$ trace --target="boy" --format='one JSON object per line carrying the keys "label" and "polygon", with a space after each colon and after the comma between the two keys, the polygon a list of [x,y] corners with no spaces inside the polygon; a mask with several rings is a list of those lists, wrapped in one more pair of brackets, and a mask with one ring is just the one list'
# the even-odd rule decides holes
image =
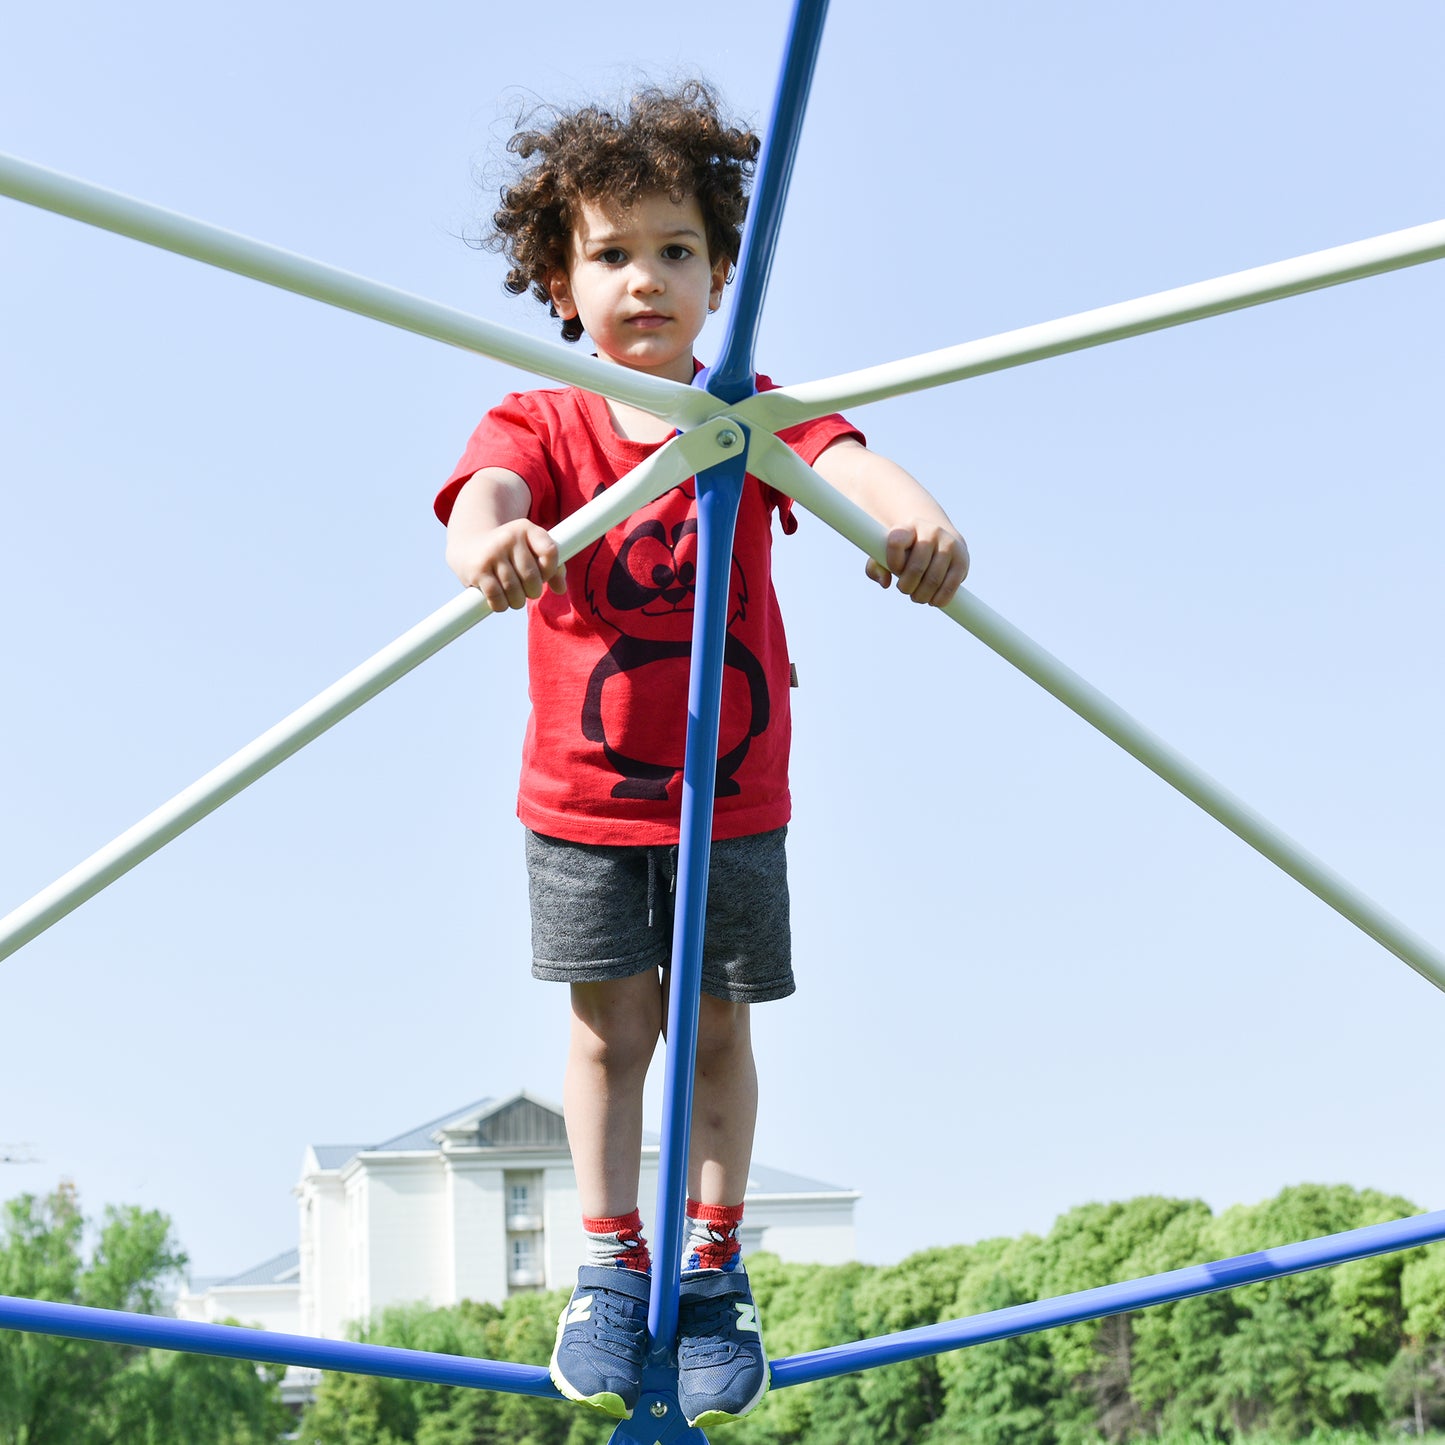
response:
{"label": "boy", "polygon": [[[493,610],[528,606],[531,700],[518,812],[526,828],[535,976],[569,982],[573,1022],[563,1099],[590,1260],[561,1319],[550,1373],[562,1394],[627,1419],[640,1396],[651,1263],[638,1206],[643,1084],[664,1021],[690,645],[696,516],[693,483],[674,489],[562,567],[548,528],[630,470],[673,434],[651,414],[570,388],[511,395],[482,421],[435,507],[448,528],[447,561],[464,584],[480,588]],[[748,1007],[793,992],[785,866],[790,664],[770,575],[771,513],[792,533],[792,502],[750,476],[738,515],[720,738],[677,1342],[679,1403],[691,1426],[744,1416],[767,1391],[767,1368],[738,1239],[758,1101]],[[708,88],[693,82],[675,92],[643,91],[620,118],[588,106],[513,137],[509,147],[527,163],[503,193],[491,244],[513,263],[505,285],[547,303],[571,342],[586,332],[602,360],[687,384],[698,366],[692,349],[736,262],[757,136],[724,120]],[[967,573],[967,547],[937,503],[906,472],[866,450],[857,430],[833,415],[779,433],[826,478],[890,528],[886,572],[869,561],[868,576],[923,603],[946,604]]]}

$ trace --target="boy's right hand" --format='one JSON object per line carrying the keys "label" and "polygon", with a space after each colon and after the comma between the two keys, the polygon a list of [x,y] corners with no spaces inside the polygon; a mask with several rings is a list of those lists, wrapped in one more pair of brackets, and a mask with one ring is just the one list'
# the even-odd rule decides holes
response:
{"label": "boy's right hand", "polygon": [[476,538],[447,558],[462,584],[479,589],[493,612],[524,607],[528,599],[540,598],[544,585],[560,595],[566,591],[566,572],[554,539],[545,529],[525,518],[504,523]]}

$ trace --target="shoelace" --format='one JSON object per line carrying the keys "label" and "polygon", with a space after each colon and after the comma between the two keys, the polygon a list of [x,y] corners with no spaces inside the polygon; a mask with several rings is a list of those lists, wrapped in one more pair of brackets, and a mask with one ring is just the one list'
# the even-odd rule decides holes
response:
{"label": "shoelace", "polygon": [[599,1289],[594,1291],[593,1308],[595,1318],[594,1341],[601,1348],[621,1358],[630,1359],[636,1356],[645,1332],[643,1324],[632,1316],[626,1303],[609,1291]]}
{"label": "shoelace", "polygon": [[735,1319],[734,1296],[724,1296],[687,1305],[686,1332],[690,1340],[689,1355],[704,1364],[719,1363],[730,1359],[739,1352],[739,1346],[732,1334],[732,1326]]}

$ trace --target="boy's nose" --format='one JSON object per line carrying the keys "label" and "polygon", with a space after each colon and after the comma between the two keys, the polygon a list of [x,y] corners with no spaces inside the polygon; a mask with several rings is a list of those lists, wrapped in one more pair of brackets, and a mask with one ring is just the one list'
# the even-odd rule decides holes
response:
{"label": "boy's nose", "polygon": [[630,277],[629,289],[635,294],[655,294],[663,290],[660,275],[648,268],[639,266],[635,266]]}

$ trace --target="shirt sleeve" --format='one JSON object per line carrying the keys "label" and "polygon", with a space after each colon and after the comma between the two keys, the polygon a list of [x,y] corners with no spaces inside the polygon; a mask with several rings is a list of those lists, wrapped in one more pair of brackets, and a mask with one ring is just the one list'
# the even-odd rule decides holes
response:
{"label": "shirt sleeve", "polygon": [[[830,445],[841,439],[850,438],[866,446],[865,435],[840,414],[835,413],[812,419],[778,431],[777,436],[811,466]],[[776,507],[780,524],[784,533],[790,535],[798,529],[798,523],[792,498],[764,483],[764,496],[770,506]],[[759,374],[756,379],[759,392],[774,389],[774,383],[767,377]]]}
{"label": "shirt sleeve", "polygon": [[472,435],[464,453],[434,500],[434,512],[444,525],[448,522],[457,496],[473,474],[486,467],[501,467],[520,476],[531,491],[530,519],[548,525],[547,517],[556,518],[556,487],[550,460],[546,419],[523,393],[512,393],[486,414]]}

